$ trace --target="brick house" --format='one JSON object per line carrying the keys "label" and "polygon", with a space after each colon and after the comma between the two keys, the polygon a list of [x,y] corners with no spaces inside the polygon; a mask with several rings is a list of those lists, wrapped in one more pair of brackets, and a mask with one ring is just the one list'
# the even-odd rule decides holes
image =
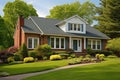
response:
{"label": "brick house", "polygon": [[89,25],[86,21],[77,15],[75,15],[67,19],[61,21],[56,19],[44,18],[35,16],[31,16],[25,19],[21,16],[20,15],[17,22],[16,29],[14,35],[14,46],[18,48],[24,43],[26,44],[28,49],[34,49],[36,46],[45,44],[49,44],[52,48],[54,50],[60,50],[73,49],[74,51],[75,52],[79,54],[83,53],[85,49],[90,48],[94,50],[104,50],[106,45],[107,40],[110,39],[109,37],[97,30],[90,26]]}

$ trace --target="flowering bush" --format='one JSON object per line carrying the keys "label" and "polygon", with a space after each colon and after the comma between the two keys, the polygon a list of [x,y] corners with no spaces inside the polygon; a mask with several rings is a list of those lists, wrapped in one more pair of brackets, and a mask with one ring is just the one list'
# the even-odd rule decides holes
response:
{"label": "flowering bush", "polygon": [[50,58],[50,60],[59,60],[63,58],[59,55],[51,55]]}
{"label": "flowering bush", "polygon": [[24,59],[24,63],[34,62],[34,58],[32,57],[25,57]]}

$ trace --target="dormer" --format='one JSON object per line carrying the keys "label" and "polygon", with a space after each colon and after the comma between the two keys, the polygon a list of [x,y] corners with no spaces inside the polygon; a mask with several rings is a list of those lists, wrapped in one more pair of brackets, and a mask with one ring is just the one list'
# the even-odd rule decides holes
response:
{"label": "dormer", "polygon": [[86,26],[88,23],[83,19],[77,15],[75,15],[73,16],[58,23],[56,25],[60,27],[60,29],[61,29],[65,32],[73,33],[77,33],[86,34]]}

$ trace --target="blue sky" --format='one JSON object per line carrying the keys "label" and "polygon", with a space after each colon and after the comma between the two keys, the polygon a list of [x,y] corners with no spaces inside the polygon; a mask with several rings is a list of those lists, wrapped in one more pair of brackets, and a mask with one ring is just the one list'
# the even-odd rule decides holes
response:
{"label": "blue sky", "polygon": [[[44,16],[49,15],[49,10],[53,8],[51,7],[53,7],[57,5],[65,4],[66,3],[70,3],[76,1],[80,1],[82,3],[88,0],[24,0],[26,3],[31,4],[32,4],[35,9],[36,9],[39,16],[42,17],[46,17]],[[15,0],[1,0],[0,3],[0,15],[3,16],[4,15],[3,10],[4,7],[6,3],[10,1],[11,2]],[[99,6],[99,0],[89,0],[92,2],[97,6]]]}

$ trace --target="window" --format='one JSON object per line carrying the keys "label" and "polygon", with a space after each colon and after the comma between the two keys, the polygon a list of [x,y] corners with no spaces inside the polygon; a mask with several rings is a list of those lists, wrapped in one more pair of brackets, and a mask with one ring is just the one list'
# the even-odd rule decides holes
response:
{"label": "window", "polygon": [[51,37],[50,42],[50,44],[53,49],[64,49],[65,47],[65,38],[59,37]]}
{"label": "window", "polygon": [[97,49],[100,49],[101,45],[100,46],[101,42],[99,41],[97,41]]}
{"label": "window", "polygon": [[27,43],[28,49],[32,49],[36,48],[39,44],[39,38],[29,37],[28,38]]}
{"label": "window", "polygon": [[59,48],[59,42],[60,42],[58,37],[57,39],[56,37],[56,48]]}
{"label": "window", "polygon": [[83,24],[78,24],[68,23],[68,31],[75,31],[84,32],[84,29]]}
{"label": "window", "polygon": [[94,50],[100,50],[101,48],[101,40],[97,40],[89,39],[88,42],[88,48],[90,48]]}
{"label": "window", "polygon": [[54,48],[54,38],[51,38],[51,47]]}
{"label": "window", "polygon": [[88,48],[91,48],[91,40],[88,40]]}
{"label": "window", "polygon": [[93,40],[93,46],[92,44],[94,50],[95,48],[96,50],[96,42],[97,41]]}
{"label": "window", "polygon": [[64,38],[61,38],[61,48],[64,48],[64,42],[65,44],[64,39]]}

